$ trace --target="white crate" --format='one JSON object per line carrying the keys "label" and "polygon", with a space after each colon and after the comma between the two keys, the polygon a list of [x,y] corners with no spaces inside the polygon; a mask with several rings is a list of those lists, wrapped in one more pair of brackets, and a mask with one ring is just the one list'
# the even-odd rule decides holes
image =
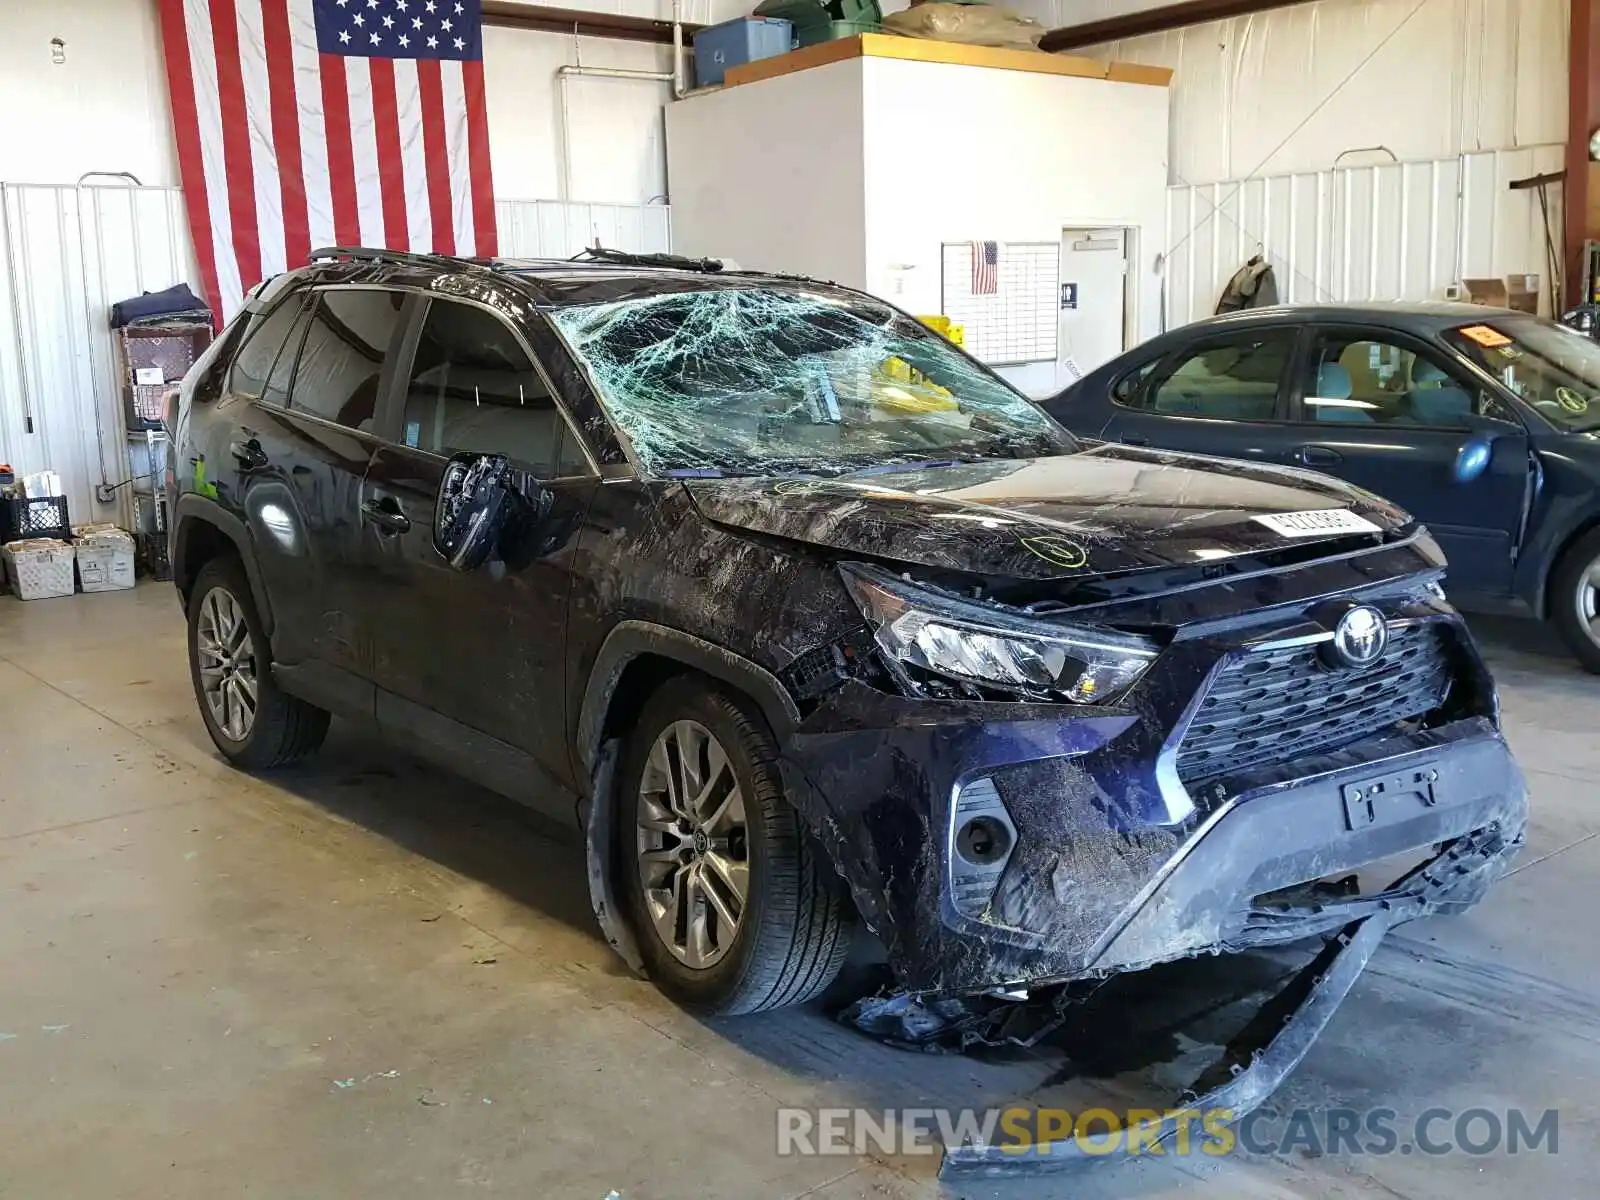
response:
{"label": "white crate", "polygon": [[135,583],[135,545],[131,536],[114,526],[83,527],[75,531],[75,551],[79,579],[84,592],[89,593],[132,588]]}
{"label": "white crate", "polygon": [[74,554],[71,545],[52,539],[32,539],[10,543],[5,548],[9,575],[14,589],[23,601],[74,595]]}

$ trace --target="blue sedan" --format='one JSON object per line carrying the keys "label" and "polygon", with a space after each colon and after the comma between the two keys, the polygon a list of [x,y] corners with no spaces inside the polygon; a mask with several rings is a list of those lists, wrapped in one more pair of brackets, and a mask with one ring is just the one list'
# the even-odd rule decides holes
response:
{"label": "blue sedan", "polygon": [[1450,598],[1463,609],[1519,613],[1551,620],[1582,665],[1600,674],[1600,345],[1553,322],[1511,311],[1443,303],[1350,307],[1282,307],[1229,314],[1172,330],[1096,370],[1043,406],[1081,436],[1316,469],[1385,496],[1425,522],[1448,556]]}

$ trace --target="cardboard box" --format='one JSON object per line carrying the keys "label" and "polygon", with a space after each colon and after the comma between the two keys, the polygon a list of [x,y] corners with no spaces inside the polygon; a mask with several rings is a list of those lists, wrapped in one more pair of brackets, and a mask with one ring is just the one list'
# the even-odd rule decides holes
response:
{"label": "cardboard box", "polygon": [[1529,313],[1537,313],[1539,304],[1541,280],[1538,274],[1508,276],[1503,279],[1491,278],[1469,278],[1462,281],[1462,300],[1469,303],[1491,307],[1511,309]]}

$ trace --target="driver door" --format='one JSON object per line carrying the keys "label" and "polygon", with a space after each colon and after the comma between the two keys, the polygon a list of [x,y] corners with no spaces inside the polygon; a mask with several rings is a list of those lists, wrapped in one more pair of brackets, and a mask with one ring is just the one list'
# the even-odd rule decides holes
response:
{"label": "driver door", "polygon": [[[1451,592],[1504,597],[1511,589],[1514,550],[1521,532],[1531,482],[1529,438],[1512,410],[1459,372],[1449,358],[1421,341],[1392,330],[1318,328],[1308,345],[1290,461],[1330,473],[1394,501],[1425,523],[1446,554]],[[1493,438],[1488,467],[1471,480],[1457,481],[1456,461],[1465,443],[1477,433]]]}
{"label": "driver door", "polygon": [[[422,740],[464,774],[570,821],[571,763],[565,731],[565,649],[567,613],[577,535],[598,478],[524,340],[490,308],[463,301],[431,299],[419,313],[410,351],[402,357],[390,438],[374,457],[366,475],[362,507],[367,564],[389,601],[374,622],[378,722],[391,736]],[[549,492],[550,511],[535,540],[510,562],[497,555],[472,573],[453,570],[433,547],[432,524],[436,494],[451,454],[470,451],[506,455],[524,475],[525,489]]]}

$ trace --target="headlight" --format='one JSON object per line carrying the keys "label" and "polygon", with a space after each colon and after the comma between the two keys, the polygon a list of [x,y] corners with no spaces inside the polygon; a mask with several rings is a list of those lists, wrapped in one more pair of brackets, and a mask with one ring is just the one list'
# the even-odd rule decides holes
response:
{"label": "headlight", "polygon": [[1146,670],[1160,650],[1150,639],[1111,631],[1077,629],[1018,617],[941,596],[907,583],[877,568],[848,564],[841,569],[847,587],[874,628],[877,644],[896,661],[956,679],[1032,691],[1051,691],[1078,703],[1110,703],[1126,692]]}

